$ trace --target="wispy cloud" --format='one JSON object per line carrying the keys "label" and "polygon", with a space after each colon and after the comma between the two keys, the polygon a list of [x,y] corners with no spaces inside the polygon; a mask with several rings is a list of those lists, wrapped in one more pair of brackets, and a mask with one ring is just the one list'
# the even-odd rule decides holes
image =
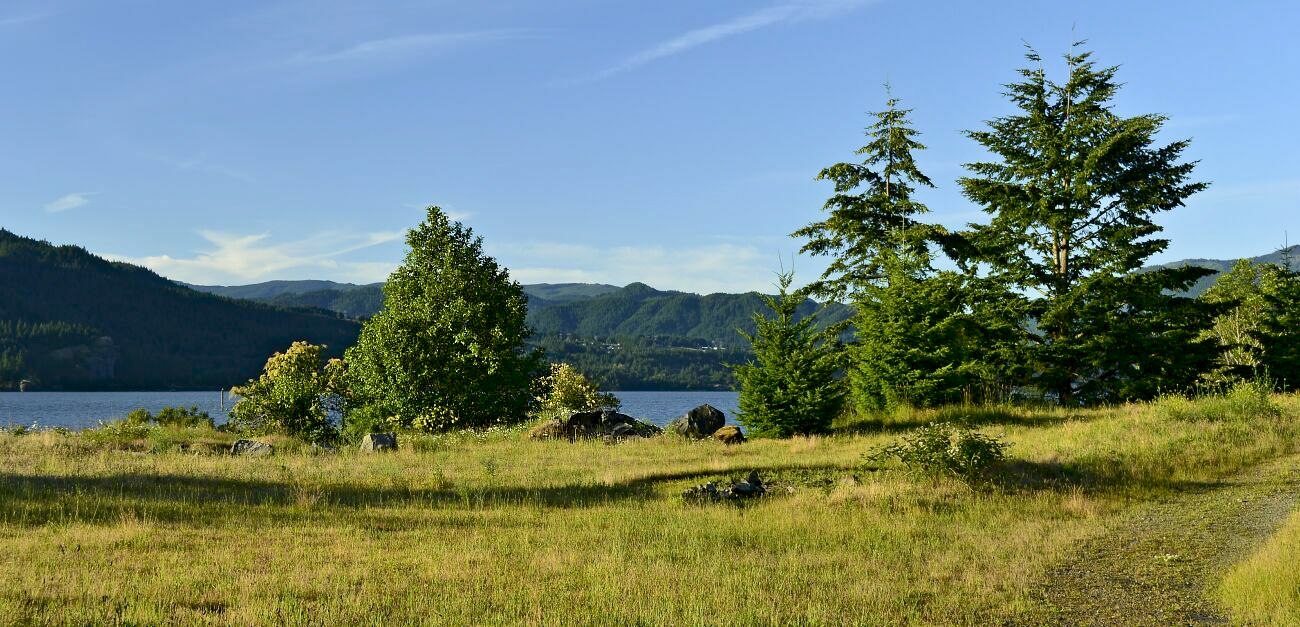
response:
{"label": "wispy cloud", "polygon": [[[523,283],[587,282],[623,285],[633,282],[643,282],[657,288],[703,293],[760,291],[772,292],[776,273],[780,266],[778,248],[762,249],[753,244],[714,243],[677,247],[653,246],[614,246],[606,247],[555,242],[531,242],[504,246],[492,251],[510,268],[511,277]],[[800,259],[797,280],[803,284],[820,274],[821,268],[814,260]]]}
{"label": "wispy cloud", "polygon": [[83,206],[90,202],[90,197],[99,192],[79,192],[65,195],[44,205],[44,210],[48,213],[58,213]]}
{"label": "wispy cloud", "polygon": [[287,60],[290,64],[309,65],[336,63],[363,62],[398,59],[424,53],[445,51],[467,46],[498,41],[519,39],[534,35],[535,31],[524,29],[496,29],[476,31],[441,33],[425,33],[370,40],[339,49],[320,51],[302,51]]}
{"label": "wispy cloud", "polygon": [[832,18],[872,3],[877,0],[798,0],[771,6],[719,23],[685,32],[635,53],[618,63],[587,78],[586,81],[597,81],[635,69],[660,59],[683,53],[700,46],[781,23],[799,22]]}
{"label": "wispy cloud", "polygon": [[364,283],[384,280],[397,264],[395,256],[394,261],[361,261],[340,259],[343,255],[401,239],[403,232],[379,232],[354,234],[335,232],[323,232],[303,239],[273,244],[269,233],[244,235],[204,230],[198,233],[210,246],[191,257],[175,257],[168,255],[133,257],[104,253],[105,258],[145,266],[169,278],[197,284],[225,284],[289,278],[321,278]]}
{"label": "wispy cloud", "polygon": [[197,172],[221,176],[249,183],[257,182],[255,178],[246,172],[219,164],[211,162],[203,152],[187,158],[179,158],[164,154],[149,154],[148,156],[183,171]]}

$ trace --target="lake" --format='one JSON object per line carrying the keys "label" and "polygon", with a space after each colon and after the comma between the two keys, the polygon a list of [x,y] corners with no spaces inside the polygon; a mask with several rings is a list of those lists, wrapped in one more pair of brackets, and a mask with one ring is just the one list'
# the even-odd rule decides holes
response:
{"label": "lake", "polygon": [[[224,421],[221,393],[217,391],[178,392],[0,392],[0,426],[20,425],[77,429],[94,426],[99,422],[121,419],[134,409],[143,408],[156,412],[166,406],[195,406],[211,415],[219,423]],[[626,391],[614,392],[622,402],[621,412],[661,426],[699,404],[710,404],[727,414],[727,424],[734,424],[738,396],[736,392],[712,391]],[[227,411],[234,403],[228,396],[225,401]]]}

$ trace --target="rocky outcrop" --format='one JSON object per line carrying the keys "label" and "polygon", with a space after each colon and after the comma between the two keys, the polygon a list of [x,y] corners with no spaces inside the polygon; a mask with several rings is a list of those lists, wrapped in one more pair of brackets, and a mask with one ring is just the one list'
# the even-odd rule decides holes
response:
{"label": "rocky outcrop", "polygon": [[713,432],[713,438],[727,445],[746,443],[747,439],[739,427],[735,426],[725,426]]}
{"label": "rocky outcrop", "polygon": [[257,457],[271,455],[274,451],[274,447],[270,444],[254,440],[244,439],[240,439],[233,443],[230,448],[231,455],[250,456]]}
{"label": "rocky outcrop", "polygon": [[708,438],[725,425],[725,416],[723,412],[707,404],[703,404],[691,410],[682,416],[673,420],[665,428],[669,431],[687,437],[698,439]]}
{"label": "rocky outcrop", "polygon": [[650,437],[660,433],[661,429],[653,425],[639,421],[629,416],[613,411],[598,411],[576,412],[565,418],[558,418],[541,424],[530,431],[530,437],[537,439],[566,439],[570,440],[606,437],[618,438],[639,437]]}
{"label": "rocky outcrop", "polygon": [[371,433],[364,436],[361,441],[360,446],[360,450],[368,452],[397,451],[398,446],[396,433],[391,432],[385,433]]}
{"label": "rocky outcrop", "polygon": [[751,471],[746,479],[736,482],[727,487],[719,488],[717,483],[711,482],[689,488],[682,495],[683,499],[690,502],[704,503],[728,501],[740,501],[762,497],[767,493],[766,487],[756,471]]}

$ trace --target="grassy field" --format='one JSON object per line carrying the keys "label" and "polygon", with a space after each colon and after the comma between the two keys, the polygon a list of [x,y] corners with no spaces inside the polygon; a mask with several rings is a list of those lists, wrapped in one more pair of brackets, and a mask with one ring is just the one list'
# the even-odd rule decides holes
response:
{"label": "grassy field", "polygon": [[[282,453],[263,459],[208,453],[227,435],[195,431],[0,435],[0,623],[15,624],[788,624],[976,624],[1052,622],[1040,594],[1051,570],[1136,507],[1205,488],[1246,469],[1300,452],[1300,397],[1176,400],[1095,410],[972,408],[865,417],[838,425],[836,435],[735,445],[661,438],[609,444],[528,441],[520,429],[408,439],[396,454],[324,453],[281,440]],[[1010,459],[987,489],[915,478],[897,468],[863,461],[863,454],[928,421],[962,418],[1011,443]],[[744,506],[686,504],[681,491],[706,481],[741,477],[756,468],[770,485],[770,496]],[[1223,586],[1229,600],[1251,586],[1231,583],[1289,563],[1296,544],[1283,538]],[[194,452],[178,450],[191,441],[209,442]]]}
{"label": "grassy field", "polygon": [[1219,598],[1236,616],[1253,624],[1285,626],[1300,624],[1300,573],[1295,569],[1300,560],[1300,512],[1295,512],[1279,532],[1247,559],[1233,567],[1224,578],[1219,590]]}

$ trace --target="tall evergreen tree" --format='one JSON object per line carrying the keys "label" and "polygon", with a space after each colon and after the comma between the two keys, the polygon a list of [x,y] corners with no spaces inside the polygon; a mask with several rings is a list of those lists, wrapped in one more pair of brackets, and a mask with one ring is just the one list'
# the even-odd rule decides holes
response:
{"label": "tall evergreen tree", "polygon": [[967,382],[961,328],[960,275],[934,272],[929,242],[943,231],[918,219],[929,208],[912,197],[917,187],[935,187],[916,165],[913,152],[924,149],[908,120],[909,109],[900,108],[898,99],[889,97],[884,110],[870,114],[875,118],[865,131],[869,142],[855,153],[864,157],[860,163],[838,163],[823,170],[817,178],[834,182],[834,193],[824,204],[829,216],[792,234],[809,238],[802,252],[835,257],[820,279],[806,288],[825,297],[851,299],[855,308],[856,341],[848,347],[848,377],[854,403],[863,411],[899,404],[929,405],[951,400]]}
{"label": "tall evergreen tree", "polygon": [[1207,184],[1189,180],[1195,163],[1180,161],[1188,140],[1157,146],[1154,139],[1166,118],[1159,115],[1118,116],[1110,104],[1117,91],[1116,67],[1098,68],[1079,42],[1064,56],[1069,75],[1062,85],[1048,79],[1039,55],[1031,49],[1026,56],[1033,67],[1020,70],[1022,81],[1008,85],[1006,95],[1020,112],[989,121],[989,129],[967,133],[998,160],[966,165],[972,174],[960,180],[965,195],[993,217],[988,225],[972,225],[965,264],[987,268],[989,278],[1005,286],[1009,315],[1016,316],[1036,384],[1065,403],[1152,396],[1159,390],[1187,385],[1208,365],[1217,347],[1200,337],[1212,320],[1215,308],[1209,303],[1172,295],[1211,271],[1190,267],[1136,273],[1150,256],[1165,249],[1169,241],[1155,237],[1161,230],[1154,216],[1178,207]]}
{"label": "tall evergreen tree", "polygon": [[884,280],[882,252],[903,243],[912,245],[910,252],[928,264],[929,257],[924,238],[929,227],[918,222],[917,216],[928,212],[928,208],[911,197],[917,186],[934,188],[933,182],[917,168],[912,153],[925,147],[915,139],[919,132],[909,126],[908,115],[912,110],[898,108],[899,99],[890,97],[883,111],[870,113],[876,120],[865,129],[869,142],[855,152],[865,158],[859,163],[837,163],[822,170],[816,178],[833,182],[834,192],[823,207],[830,215],[793,233],[793,237],[808,238],[800,252],[834,257],[821,277],[807,288],[811,292],[835,300],[849,298],[866,286]]}
{"label": "tall evergreen tree", "polygon": [[1269,264],[1262,273],[1260,283],[1268,315],[1263,317],[1259,330],[1254,333],[1252,339],[1260,345],[1259,360],[1262,370],[1284,390],[1300,390],[1300,271],[1293,266],[1289,249],[1284,249],[1282,264]]}

